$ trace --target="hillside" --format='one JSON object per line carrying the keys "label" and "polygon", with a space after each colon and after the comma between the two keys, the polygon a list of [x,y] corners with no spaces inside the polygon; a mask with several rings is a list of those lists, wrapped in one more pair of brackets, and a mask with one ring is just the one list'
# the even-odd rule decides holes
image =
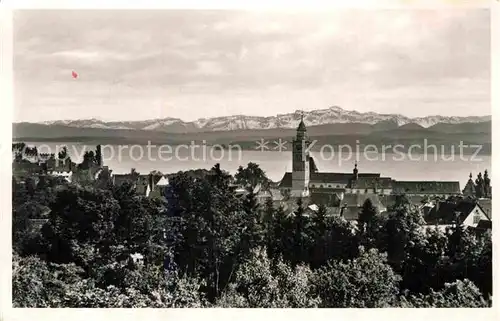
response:
{"label": "hillside", "polygon": [[[202,118],[189,122],[176,118],[155,119],[136,121],[115,121],[107,122],[96,119],[70,120],[61,120],[42,122],[43,125],[116,130],[134,130],[155,131],[173,133],[193,133],[219,131],[250,130],[283,129],[295,129],[300,121],[302,112],[296,112],[267,117],[239,115],[225,116],[209,118]],[[491,120],[491,116],[452,117],[446,116],[432,116],[412,118],[397,114],[382,114],[371,112],[362,113],[343,109],[339,107],[331,107],[329,108],[304,112],[304,120],[308,127],[335,124],[346,124],[346,126],[353,124],[375,125],[380,130],[393,129],[403,125],[412,124],[427,128],[441,123],[446,124],[477,123]]]}
{"label": "hillside", "polygon": [[[289,148],[296,129],[282,129],[278,128],[259,130],[252,129],[224,131],[216,131],[189,133],[168,133],[157,131],[130,129],[80,128],[62,125],[48,125],[25,123],[13,124],[13,138],[18,141],[29,141],[78,142],[108,144],[167,144],[175,145],[196,143],[200,144],[204,141],[208,144],[238,144],[244,149],[254,149],[258,140],[263,139],[270,141],[281,139],[287,140]],[[406,146],[413,144],[424,144],[425,139],[430,144],[437,144],[447,146],[459,146],[460,142],[467,144],[485,145],[481,153],[491,153],[491,121],[479,123],[441,124],[425,128],[413,123],[394,128],[388,125],[386,130],[379,124],[372,125],[359,123],[347,124],[342,123],[311,126],[307,127],[310,138],[318,141],[318,145],[323,144],[337,145],[346,144],[352,146],[373,144],[379,146],[383,144],[387,145],[402,144]]]}

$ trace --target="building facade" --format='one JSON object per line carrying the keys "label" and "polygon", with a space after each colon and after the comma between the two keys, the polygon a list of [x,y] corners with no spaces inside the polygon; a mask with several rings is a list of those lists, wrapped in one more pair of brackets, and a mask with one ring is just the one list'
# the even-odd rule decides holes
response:
{"label": "building facade", "polygon": [[[351,206],[360,207],[359,199],[370,199],[378,204],[380,208],[386,209],[398,195],[407,195],[413,203],[422,203],[425,197],[441,197],[446,198],[452,196],[461,195],[460,184],[456,181],[398,181],[390,177],[384,177],[379,173],[362,173],[355,162],[351,173],[325,172],[320,172],[309,152],[309,148],[311,144],[303,119],[301,119],[296,132],[296,136],[293,140],[292,161],[292,172],[285,172],[278,186],[283,198],[295,198],[299,197],[308,198],[311,205],[320,203],[330,207]],[[352,200],[356,200],[355,204],[350,204]]]}

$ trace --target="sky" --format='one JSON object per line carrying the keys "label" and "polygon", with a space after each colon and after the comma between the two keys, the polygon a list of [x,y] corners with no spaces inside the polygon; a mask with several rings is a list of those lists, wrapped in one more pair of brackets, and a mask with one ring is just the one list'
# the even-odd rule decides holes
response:
{"label": "sky", "polygon": [[[234,115],[272,116],[302,110],[324,109],[333,106],[361,112],[397,113],[412,117],[432,115],[462,116],[491,114],[490,97],[490,12],[486,9],[338,9],[321,11],[211,11],[201,10],[85,11],[51,10],[19,11],[14,12],[14,121],[36,121],[94,118],[108,121],[135,120],[172,117],[190,121],[200,118]],[[78,72],[78,78],[72,78],[72,71]]]}

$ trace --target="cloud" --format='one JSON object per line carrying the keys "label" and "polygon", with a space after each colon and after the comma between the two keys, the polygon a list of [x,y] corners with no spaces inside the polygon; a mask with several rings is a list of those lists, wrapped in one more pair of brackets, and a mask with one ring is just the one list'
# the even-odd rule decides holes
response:
{"label": "cloud", "polygon": [[[463,101],[478,100],[483,107],[474,109],[481,113],[489,113],[485,102],[489,97],[490,44],[489,11],[473,9],[407,10],[376,10],[345,9],[323,12],[197,11],[168,10],[118,11],[17,11],[14,17],[14,58],[16,113],[21,119],[72,118],[71,113],[106,114],[110,117],[143,118],[159,114],[188,119],[213,116],[226,111],[267,115],[286,112],[291,108],[324,108],[330,105],[340,105],[345,108],[386,112],[398,104],[404,106],[411,92],[413,108],[400,112],[408,114],[435,112],[427,107],[429,99],[442,101],[441,113],[447,114],[460,113],[453,90],[459,89]],[[70,76],[70,70],[77,70],[82,77],[75,83]],[[197,102],[214,107],[200,110],[195,107]],[[372,104],[371,98],[390,104]],[[158,105],[173,105],[165,112]],[[137,105],[144,117],[135,111],[133,104]],[[463,79],[470,79],[466,86],[462,85]],[[220,111],[221,105],[232,105]],[[442,102],[445,96],[449,103]]]}

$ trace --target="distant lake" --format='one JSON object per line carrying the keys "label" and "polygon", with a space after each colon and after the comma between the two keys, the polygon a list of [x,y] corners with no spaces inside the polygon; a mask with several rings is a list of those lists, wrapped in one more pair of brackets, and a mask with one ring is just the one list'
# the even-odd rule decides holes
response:
{"label": "distant lake", "polygon": [[[255,162],[265,171],[268,177],[274,181],[279,181],[285,172],[292,170],[292,155],[291,150],[282,151],[238,150],[222,150],[208,146],[161,147],[133,145],[132,148],[114,145],[102,145],[104,163],[115,173],[128,173],[133,168],[144,174],[156,170],[166,173],[202,168],[209,169],[216,163],[220,163],[222,168],[234,174],[240,165],[244,166],[250,162]],[[315,159],[319,172],[351,172],[353,168],[355,159],[358,158],[358,168],[360,172],[376,172],[385,177],[391,177],[397,180],[430,180],[459,181],[461,189],[465,186],[471,171],[475,180],[478,172],[482,172],[486,169],[491,173],[491,155],[478,155],[474,157],[470,155],[449,155],[432,154],[427,155],[417,154],[401,154],[374,152],[366,153],[353,153],[333,154],[327,151],[323,153],[317,152],[310,153]],[[38,142],[34,143],[26,142],[31,146],[37,146],[40,153],[56,153],[57,146],[66,145],[72,160],[79,163],[84,152],[90,150],[95,150],[95,145],[88,145],[81,143],[72,143],[56,142],[44,143]]]}

